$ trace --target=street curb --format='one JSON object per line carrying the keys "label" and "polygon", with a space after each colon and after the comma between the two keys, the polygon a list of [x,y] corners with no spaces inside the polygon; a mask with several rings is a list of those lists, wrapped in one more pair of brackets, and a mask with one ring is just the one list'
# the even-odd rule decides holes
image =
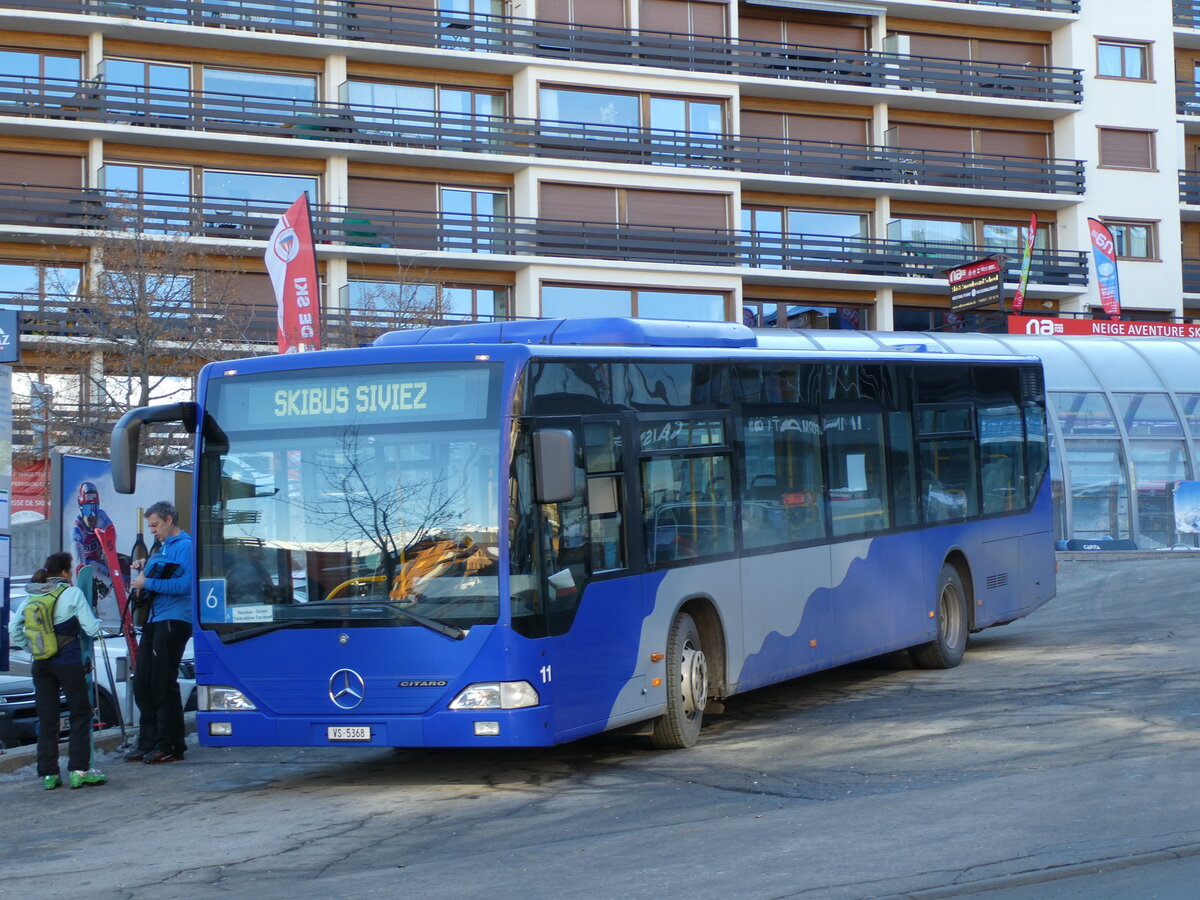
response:
{"label": "street curb", "polygon": [[[32,744],[0,751],[0,774],[11,774],[28,766],[36,766],[37,756],[36,744]],[[108,752],[118,749],[123,743],[122,734],[119,728],[110,728],[96,733],[94,744],[96,749]],[[189,737],[195,736],[195,712],[185,713],[185,729]],[[136,735],[136,728],[128,726],[127,731],[131,739]]]}

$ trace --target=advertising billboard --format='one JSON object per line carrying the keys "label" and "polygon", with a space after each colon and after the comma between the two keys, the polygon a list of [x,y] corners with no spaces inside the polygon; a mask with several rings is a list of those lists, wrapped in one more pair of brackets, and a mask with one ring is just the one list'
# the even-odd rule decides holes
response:
{"label": "advertising billboard", "polygon": [[[61,548],[72,553],[76,568],[88,563],[94,567],[97,586],[99,615],[105,622],[114,623],[120,619],[111,589],[111,578],[93,530],[113,524],[116,530],[118,550],[123,557],[128,555],[145,524],[138,513],[161,499],[176,503],[182,527],[188,528],[191,473],[154,466],[138,465],[137,491],[131,495],[119,494],[114,490],[109,460],[63,454],[55,457],[56,478],[52,504]],[[152,543],[147,533],[146,544]]]}
{"label": "advertising billboard", "polygon": [[959,312],[989,305],[1002,303],[1006,259],[1000,255],[961,265],[945,270],[950,288],[950,311]]}

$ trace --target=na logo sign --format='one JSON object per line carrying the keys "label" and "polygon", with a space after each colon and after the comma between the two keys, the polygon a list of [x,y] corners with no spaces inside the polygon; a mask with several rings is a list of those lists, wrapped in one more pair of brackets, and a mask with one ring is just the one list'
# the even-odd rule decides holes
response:
{"label": "na logo sign", "polygon": [[20,326],[19,311],[10,309],[0,309],[0,363],[8,363],[18,361],[20,353],[19,341],[20,333]]}

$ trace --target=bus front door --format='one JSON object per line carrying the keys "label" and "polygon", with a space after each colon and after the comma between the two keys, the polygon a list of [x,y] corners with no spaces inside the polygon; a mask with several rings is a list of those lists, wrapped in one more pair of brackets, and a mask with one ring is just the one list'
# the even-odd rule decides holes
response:
{"label": "bus front door", "polygon": [[632,495],[630,453],[634,433],[632,416],[557,417],[539,419],[536,427],[568,429],[576,433],[576,496],[569,502],[543,505],[542,575],[550,648],[549,679],[542,687],[552,699],[557,740],[566,740],[603,730],[645,704],[638,644],[645,611],[640,585],[633,575],[639,554],[632,561],[628,509]]}

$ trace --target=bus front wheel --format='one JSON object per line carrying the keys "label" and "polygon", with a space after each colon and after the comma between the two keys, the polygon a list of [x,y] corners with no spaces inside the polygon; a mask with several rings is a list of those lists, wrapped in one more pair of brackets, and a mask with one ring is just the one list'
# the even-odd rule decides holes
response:
{"label": "bus front wheel", "polygon": [[936,595],[935,618],[937,622],[937,635],[935,639],[913,649],[913,655],[916,663],[923,668],[953,668],[961,662],[966,648],[969,628],[968,610],[966,593],[959,571],[952,565],[944,563],[939,577]]}
{"label": "bus front wheel", "polygon": [[698,628],[690,615],[681,612],[674,620],[668,636],[666,658],[667,711],[655,721],[651,742],[657,749],[684,749],[693,746],[698,739],[708,692],[707,664]]}

